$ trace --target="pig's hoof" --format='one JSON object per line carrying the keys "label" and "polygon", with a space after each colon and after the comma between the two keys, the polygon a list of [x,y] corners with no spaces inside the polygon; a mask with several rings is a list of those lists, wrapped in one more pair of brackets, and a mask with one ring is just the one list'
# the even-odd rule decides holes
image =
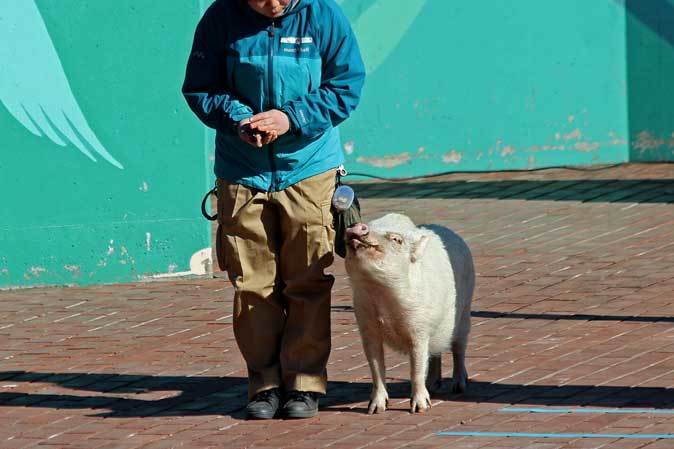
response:
{"label": "pig's hoof", "polygon": [[385,392],[384,394],[374,394],[369,403],[368,410],[368,414],[382,413],[386,410],[388,403],[388,396]]}
{"label": "pig's hoof", "polygon": [[452,379],[450,386],[450,393],[453,394],[458,394],[463,393],[466,391],[467,385],[467,379],[464,377],[460,377],[462,378]]}
{"label": "pig's hoof", "polygon": [[430,398],[428,391],[422,391],[414,394],[411,399],[411,404],[410,413],[423,413],[429,410],[432,406]]}

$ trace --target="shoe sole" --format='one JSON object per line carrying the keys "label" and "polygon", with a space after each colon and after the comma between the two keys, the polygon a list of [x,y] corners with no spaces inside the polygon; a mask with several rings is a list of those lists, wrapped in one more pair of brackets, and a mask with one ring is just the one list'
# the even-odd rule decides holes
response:
{"label": "shoe sole", "polygon": [[285,411],[283,414],[284,418],[297,419],[310,418],[318,415],[318,410],[315,410],[311,411],[295,411],[289,412]]}
{"label": "shoe sole", "polygon": [[257,413],[247,413],[247,416],[246,416],[248,420],[262,420],[273,419],[276,415],[276,413],[270,413],[272,414],[266,413],[261,413],[263,414]]}

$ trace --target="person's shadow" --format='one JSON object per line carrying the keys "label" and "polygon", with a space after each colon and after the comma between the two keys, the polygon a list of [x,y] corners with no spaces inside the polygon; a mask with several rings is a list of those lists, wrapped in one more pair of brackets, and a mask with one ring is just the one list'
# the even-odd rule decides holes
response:
{"label": "person's shadow", "polygon": [[[106,410],[93,416],[122,418],[133,417],[188,416],[201,415],[224,415],[243,420],[247,387],[245,378],[205,376],[201,377],[112,374],[66,373],[8,371],[0,373],[0,379],[5,385],[26,382],[49,383],[74,390],[73,394],[53,393],[24,393],[0,392],[0,407],[29,407],[63,409]],[[478,402],[546,406],[643,407],[663,409],[674,407],[674,394],[667,388],[576,385],[559,386],[551,385],[522,385],[474,381],[469,384],[468,392],[462,395],[448,395],[448,380],[444,379],[442,392],[434,398],[457,402]],[[370,390],[370,382],[329,381],[327,396],[321,399],[321,410],[366,413]],[[387,383],[391,400],[409,398],[410,387],[407,380]],[[99,393],[95,395],[80,395],[81,390]],[[153,396],[146,399],[143,395]]]}

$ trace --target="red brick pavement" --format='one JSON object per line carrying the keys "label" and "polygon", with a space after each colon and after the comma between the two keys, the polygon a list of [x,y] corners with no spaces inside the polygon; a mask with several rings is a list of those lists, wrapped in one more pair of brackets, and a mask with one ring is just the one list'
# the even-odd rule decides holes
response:
{"label": "red brick pavement", "polygon": [[[551,171],[444,176],[415,182],[357,184],[366,219],[391,211],[405,212],[416,221],[446,224],[465,236],[475,255],[478,276],[468,365],[472,383],[464,396],[437,395],[429,414],[408,414],[408,362],[398,354],[387,354],[391,409],[382,415],[368,416],[369,374],[350,305],[351,294],[341,260],[334,266],[333,349],[329,365],[331,380],[319,417],[307,420],[244,421],[242,411],[245,401],[245,371],[232,334],[231,307],[232,287],[221,278],[75,288],[47,288],[0,292],[0,448],[199,448],[203,447],[308,448],[450,448],[672,448],[673,440],[490,438],[436,436],[442,430],[500,432],[674,433],[674,415],[562,414],[502,413],[500,409],[507,405],[563,408],[608,407],[674,409],[674,205],[674,165],[627,165],[602,171]],[[446,356],[444,374],[452,371]]]}

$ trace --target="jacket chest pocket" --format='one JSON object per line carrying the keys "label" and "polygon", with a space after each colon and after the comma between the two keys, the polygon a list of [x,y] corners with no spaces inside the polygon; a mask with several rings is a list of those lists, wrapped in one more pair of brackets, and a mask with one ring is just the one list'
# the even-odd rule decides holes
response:
{"label": "jacket chest pocket", "polygon": [[276,61],[277,63],[275,69],[277,81],[278,79],[280,105],[288,101],[296,100],[310,92],[313,86],[309,67],[302,58],[286,57],[279,57]]}
{"label": "jacket chest pocket", "polygon": [[229,57],[227,67],[227,87],[234,92],[245,103],[257,111],[262,111],[264,87],[267,80],[267,59],[259,57],[242,59]]}

